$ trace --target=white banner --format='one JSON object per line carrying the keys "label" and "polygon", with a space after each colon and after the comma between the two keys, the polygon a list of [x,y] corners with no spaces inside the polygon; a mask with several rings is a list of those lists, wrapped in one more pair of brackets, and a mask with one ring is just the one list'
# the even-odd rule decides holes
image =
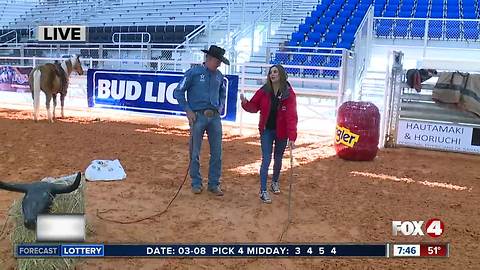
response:
{"label": "white banner", "polygon": [[67,214],[63,215],[47,214],[43,214],[37,216],[36,239],[38,241],[55,241],[62,242],[60,241],[77,242],[84,242],[86,233],[85,228],[85,219],[84,215],[80,214]]}
{"label": "white banner", "polygon": [[37,35],[38,41],[73,42],[83,42],[87,41],[87,35],[86,26],[64,25],[66,26],[38,26],[38,31]]}
{"label": "white banner", "polygon": [[480,128],[474,128],[469,126],[445,124],[429,122],[406,120],[400,120],[399,122],[397,136],[397,144],[407,146],[425,148],[436,149],[457,152],[475,153],[480,154]]}

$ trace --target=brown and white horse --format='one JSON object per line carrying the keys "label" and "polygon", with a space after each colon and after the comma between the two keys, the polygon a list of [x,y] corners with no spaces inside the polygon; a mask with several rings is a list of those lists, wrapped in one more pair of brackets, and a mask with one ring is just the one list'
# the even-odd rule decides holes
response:
{"label": "brown and white horse", "polygon": [[[53,64],[49,63],[35,67],[29,75],[29,83],[32,94],[34,110],[34,120],[38,121],[40,102],[40,92],[43,91],[46,97],[46,106],[48,115],[48,119],[51,123],[55,117],[55,109],[57,102],[57,94],[60,94],[61,108],[61,117],[64,117],[64,101],[68,87],[70,74],[74,71],[81,75],[84,73],[79,57],[74,55],[70,58],[60,63],[57,62]],[[53,97],[53,118],[50,110],[50,102]]]}

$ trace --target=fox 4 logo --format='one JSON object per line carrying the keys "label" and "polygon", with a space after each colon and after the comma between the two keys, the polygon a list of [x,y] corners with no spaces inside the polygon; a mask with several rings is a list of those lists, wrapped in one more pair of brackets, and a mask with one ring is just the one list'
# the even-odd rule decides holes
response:
{"label": "fox 4 logo", "polygon": [[[399,234],[407,236],[423,236],[425,235],[422,229],[422,225],[424,224],[424,221],[392,221],[392,226],[393,236],[397,236]],[[434,238],[439,237],[443,234],[445,228],[444,223],[440,220],[435,218],[427,221],[425,224],[426,233],[430,236]]]}

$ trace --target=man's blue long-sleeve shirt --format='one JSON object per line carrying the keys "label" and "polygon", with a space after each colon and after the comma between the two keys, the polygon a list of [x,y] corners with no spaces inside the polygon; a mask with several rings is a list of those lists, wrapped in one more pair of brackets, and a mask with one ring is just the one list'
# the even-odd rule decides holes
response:
{"label": "man's blue long-sleeve shirt", "polygon": [[[173,93],[174,98],[176,99],[185,111],[194,111],[208,109],[215,109],[222,113],[226,97],[226,88],[224,82],[224,77],[222,73],[217,70],[214,72],[209,71],[204,65],[193,67],[186,71],[184,77]],[[187,93],[187,97],[185,97],[185,92]]]}

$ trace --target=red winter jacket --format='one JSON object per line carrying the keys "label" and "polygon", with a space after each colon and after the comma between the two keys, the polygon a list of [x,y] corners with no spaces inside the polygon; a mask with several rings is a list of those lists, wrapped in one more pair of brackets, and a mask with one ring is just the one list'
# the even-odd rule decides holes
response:
{"label": "red winter jacket", "polygon": [[[280,101],[276,119],[276,134],[277,138],[282,139],[288,138],[291,141],[295,141],[297,137],[297,129],[298,117],[296,107],[296,96],[292,88],[289,84],[280,96]],[[257,91],[251,100],[241,106],[247,111],[253,113],[260,111],[259,127],[260,135],[265,130],[270,111],[272,90],[264,86]]]}

